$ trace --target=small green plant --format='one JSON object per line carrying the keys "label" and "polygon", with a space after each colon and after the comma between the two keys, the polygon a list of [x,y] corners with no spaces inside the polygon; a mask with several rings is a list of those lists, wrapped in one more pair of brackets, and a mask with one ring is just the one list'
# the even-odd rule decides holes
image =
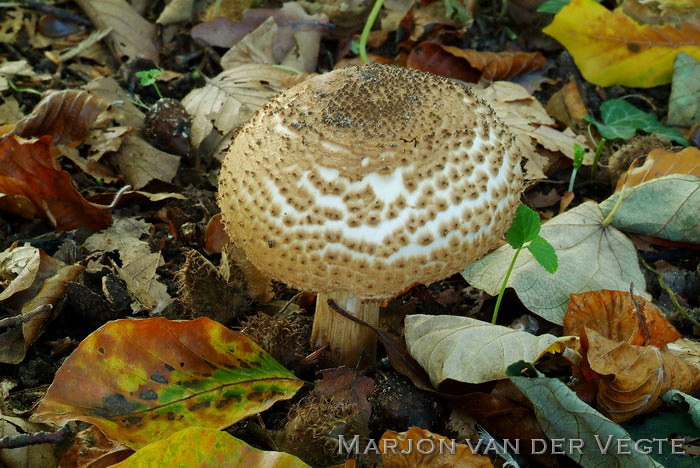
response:
{"label": "small green plant", "polygon": [[39,91],[31,88],[20,87],[16,86],[12,80],[8,79],[7,78],[7,82],[9,86],[14,92],[19,93],[25,93],[36,94],[40,96],[43,94]]}
{"label": "small green plant", "polygon": [[583,148],[579,143],[574,143],[574,150],[573,167],[568,188],[568,192],[573,192],[574,184],[575,180],[578,170],[582,167],[584,159],[585,153]]}
{"label": "small green plant", "polygon": [[383,4],[384,0],[375,0],[374,5],[369,15],[361,34],[359,45],[359,52],[361,59],[364,64],[369,64],[369,60],[367,56],[366,50],[366,46],[369,35],[372,27],[378,16]]}
{"label": "small green plant", "polygon": [[445,16],[449,19],[451,19],[463,24],[467,23],[469,19],[469,15],[463,3],[459,0],[443,0],[445,7]]}
{"label": "small green plant", "polygon": [[[591,168],[591,180],[595,179],[599,165],[599,162],[603,147],[607,141],[606,138],[602,138],[596,145],[594,157]],[[590,134],[590,123],[589,125],[589,136]]]}
{"label": "small green plant", "polygon": [[558,266],[558,260],[556,252],[551,244],[539,234],[540,230],[540,221],[539,216],[535,211],[524,205],[520,205],[517,210],[514,220],[506,235],[508,242],[516,251],[507,271],[499,293],[492,317],[492,324],[496,324],[499,310],[502,299],[510,277],[518,257],[523,248],[527,248],[538,263],[547,271],[551,274],[556,273]]}
{"label": "small green plant", "polygon": [[140,85],[144,87],[152,85],[157,93],[158,97],[162,99],[163,97],[156,83],[156,77],[162,73],[162,71],[158,69],[152,69],[140,71],[135,73],[135,76],[140,79]]}

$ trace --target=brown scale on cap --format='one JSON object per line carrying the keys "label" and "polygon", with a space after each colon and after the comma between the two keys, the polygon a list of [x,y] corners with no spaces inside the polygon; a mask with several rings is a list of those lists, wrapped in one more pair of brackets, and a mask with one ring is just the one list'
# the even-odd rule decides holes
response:
{"label": "brown scale on cap", "polygon": [[[383,66],[345,68],[313,78],[284,92],[265,105],[239,133],[229,150],[220,175],[219,201],[227,229],[233,241],[244,248],[251,262],[270,276],[298,288],[318,292],[348,290],[363,298],[388,298],[416,283],[429,283],[451,275],[489,251],[503,235],[517,205],[521,189],[520,155],[510,134],[486,103],[475,98],[467,88],[450,80],[407,69]],[[309,253],[317,251],[321,264],[310,260]],[[320,241],[313,240],[313,234],[319,234]]]}

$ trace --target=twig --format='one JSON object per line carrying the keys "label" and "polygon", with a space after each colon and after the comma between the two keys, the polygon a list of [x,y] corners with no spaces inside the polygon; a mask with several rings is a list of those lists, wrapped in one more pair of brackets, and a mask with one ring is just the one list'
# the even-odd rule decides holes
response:
{"label": "twig", "polygon": [[30,321],[39,316],[52,309],[54,307],[50,304],[44,304],[25,314],[20,314],[5,318],[0,320],[0,328],[4,328],[15,327]]}
{"label": "twig", "polygon": [[641,329],[643,337],[643,341],[642,346],[646,346],[648,342],[648,332],[645,317],[642,311],[641,306],[639,302],[635,297],[633,291],[634,283],[630,281],[630,296],[633,303],[635,307],[640,329]]}
{"label": "twig", "polygon": [[108,207],[110,209],[114,209],[124,194],[128,191],[132,189],[132,185],[125,185],[116,192],[112,201]]}
{"label": "twig", "polygon": [[700,322],[694,318],[685,308],[680,305],[675,294],[671,289],[666,283],[663,277],[663,275],[648,264],[641,255],[639,257],[642,264],[645,268],[656,275],[660,286],[669,296],[673,304],[676,308],[678,312],[695,325],[700,327]]}
{"label": "twig", "polygon": [[71,431],[66,424],[56,431],[52,432],[41,431],[39,432],[27,434],[19,434],[0,438],[0,449],[10,449],[23,447],[40,444],[51,443],[59,443],[64,441]]}
{"label": "twig", "polygon": [[52,5],[46,4],[42,2],[27,0],[21,0],[21,3],[25,4],[30,8],[46,14],[52,15],[58,18],[62,19],[86,26],[92,26],[92,22],[83,17],[64,9],[58,8]]}

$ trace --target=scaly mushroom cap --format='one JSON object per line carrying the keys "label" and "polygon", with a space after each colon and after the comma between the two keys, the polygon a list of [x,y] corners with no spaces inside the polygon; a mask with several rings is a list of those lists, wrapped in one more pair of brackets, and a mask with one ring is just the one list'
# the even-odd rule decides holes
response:
{"label": "scaly mushroom cap", "polygon": [[228,150],[219,179],[218,200],[228,235],[244,249],[250,261],[271,277],[299,289],[316,292],[347,291],[364,298],[387,298],[417,283],[427,284],[454,274],[492,249],[507,229],[517,207],[522,187],[520,156],[513,137],[488,104],[476,98],[468,88],[456,82],[422,72],[390,66],[376,65],[341,69],[309,79],[272,99],[243,127]]}

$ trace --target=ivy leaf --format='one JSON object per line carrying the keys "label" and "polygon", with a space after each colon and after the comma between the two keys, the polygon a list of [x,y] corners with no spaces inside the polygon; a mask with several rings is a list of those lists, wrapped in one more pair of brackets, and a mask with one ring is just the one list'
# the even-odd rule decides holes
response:
{"label": "ivy leaf", "polygon": [[545,270],[551,274],[555,273],[558,268],[558,259],[554,248],[547,240],[539,236],[537,238],[531,241],[527,248],[536,260]]}
{"label": "ivy leaf", "polygon": [[583,118],[596,126],[601,135],[607,139],[628,139],[635,135],[638,130],[655,134],[663,138],[688,146],[689,142],[676,130],[662,125],[654,115],[643,111],[623,99],[611,99],[601,104],[601,113],[602,123],[588,115]]}
{"label": "ivy leaf", "polygon": [[538,237],[540,230],[540,221],[539,216],[535,211],[524,205],[520,205],[517,210],[513,223],[507,232],[506,237],[510,245],[515,249],[522,247],[527,242],[532,241]]}

